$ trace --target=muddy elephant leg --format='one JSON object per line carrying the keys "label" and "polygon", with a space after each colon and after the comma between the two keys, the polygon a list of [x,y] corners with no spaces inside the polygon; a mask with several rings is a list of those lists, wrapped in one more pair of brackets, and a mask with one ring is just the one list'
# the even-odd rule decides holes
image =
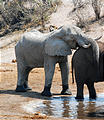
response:
{"label": "muddy elephant leg", "polygon": [[76,99],[84,99],[83,92],[84,87],[84,83],[77,83],[77,94],[75,98]]}
{"label": "muddy elephant leg", "polygon": [[29,84],[27,84],[28,80],[28,78],[29,70],[27,73],[27,69],[24,64],[23,66],[23,63],[17,63],[18,77],[17,85],[16,92],[25,92],[29,89],[27,85]]}
{"label": "muddy elephant leg", "polygon": [[46,57],[44,61],[44,65],[45,75],[45,84],[43,92],[40,94],[43,96],[48,96],[48,97],[52,96],[51,92],[50,91],[53,77],[55,68],[55,64],[56,64],[54,57]]}
{"label": "muddy elephant leg", "polygon": [[72,94],[70,90],[69,89],[68,79],[69,77],[69,68],[67,60],[66,62],[59,63],[60,68],[61,70],[62,84],[62,89],[61,94],[64,95],[71,95]]}
{"label": "muddy elephant leg", "polygon": [[92,99],[96,99],[96,91],[94,87],[94,82],[88,82],[87,84],[86,82],[89,92],[89,98]]}

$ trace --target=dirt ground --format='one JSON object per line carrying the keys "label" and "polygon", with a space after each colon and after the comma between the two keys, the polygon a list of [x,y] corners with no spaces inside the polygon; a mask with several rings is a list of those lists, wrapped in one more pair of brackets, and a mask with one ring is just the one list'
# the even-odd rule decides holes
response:
{"label": "dirt ground", "polygon": [[[0,91],[0,119],[5,120],[30,120],[37,119],[37,117],[32,115],[32,114],[27,113],[21,106],[28,102],[33,100],[37,102],[38,101],[44,100],[48,100],[50,98],[41,96],[40,92],[41,93],[44,87],[44,69],[42,68],[37,68],[32,70],[29,76],[29,85],[32,89],[32,91],[24,92],[26,93],[15,92],[17,81],[17,70],[16,63],[11,63],[12,59],[15,59],[14,48],[15,40],[16,42],[19,38],[21,34],[19,33],[15,33],[17,34],[13,35],[14,34],[7,36],[0,39],[0,46],[4,47],[12,42],[14,43],[10,46],[2,49],[0,49]],[[58,27],[66,23],[66,24],[69,23],[69,19],[67,16],[70,11],[71,11],[72,7],[68,0],[62,0],[65,2],[58,10],[58,12],[54,13],[51,18],[50,20],[50,24],[58,26]],[[62,88],[61,79],[60,69],[59,68],[57,64],[54,76],[51,90],[53,94],[53,96],[61,96],[60,93]],[[89,35],[91,34],[92,38],[95,38],[101,35],[102,32],[104,35],[104,26],[97,26],[96,24],[94,28],[92,25]],[[104,82],[98,82],[100,83],[95,83],[95,86],[97,94],[102,93],[104,93]],[[69,89],[70,88],[72,92],[72,96],[75,96],[76,94],[76,83],[72,84],[71,71],[70,69]],[[88,91],[86,85],[84,89],[84,94],[88,94]],[[46,118],[50,119],[54,119],[53,117],[49,117],[49,116]],[[102,37],[103,41],[104,43],[104,37]],[[8,43],[6,42],[7,40],[8,42]],[[63,120],[63,118],[61,118],[61,119]],[[102,30],[103,27],[103,32]],[[71,60],[71,55],[70,58]],[[56,118],[59,119],[60,119],[60,118]]]}
{"label": "dirt ground", "polygon": [[[4,119],[11,120],[13,119],[18,120],[28,120],[33,119],[30,114],[23,110],[21,107],[25,102],[28,102],[33,100],[36,101],[42,100],[46,100],[49,98],[47,97],[42,97],[40,93],[42,92],[44,85],[44,69],[42,68],[37,68],[32,70],[29,76],[29,84],[32,88],[32,91],[22,93],[18,92],[19,93],[15,92],[15,91],[17,80],[17,74],[16,63],[7,63],[3,64],[3,62],[0,66],[0,86],[0,119]],[[53,94],[53,96],[56,95],[60,96],[59,94],[61,90],[62,85],[61,82],[60,70],[57,64],[56,68],[55,73],[53,80],[52,88],[51,90]],[[95,83],[95,87],[98,95],[99,92],[100,93],[104,93],[104,82]],[[76,94],[76,83],[72,84],[71,77],[71,69],[70,71],[70,75],[69,86],[72,92],[72,95],[75,96]],[[86,86],[85,85],[84,92],[86,94],[88,94],[88,91]],[[48,117],[48,119],[53,119],[50,117]]]}

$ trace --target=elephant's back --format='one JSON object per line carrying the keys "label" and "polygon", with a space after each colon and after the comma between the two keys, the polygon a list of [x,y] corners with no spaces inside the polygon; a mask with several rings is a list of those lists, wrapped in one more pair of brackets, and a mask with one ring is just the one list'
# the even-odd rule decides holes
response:
{"label": "elephant's back", "polygon": [[29,35],[29,31],[27,35],[27,33],[23,35],[16,45],[15,48],[16,48],[16,52],[22,51],[20,52],[22,53],[23,52],[32,51],[36,51],[37,48],[40,49],[44,48],[43,47],[43,45],[44,39],[41,39],[41,37],[33,34],[33,32],[31,35],[31,31]]}
{"label": "elephant's back", "polygon": [[42,43],[42,41],[43,43],[45,39],[45,35],[39,32],[33,33],[35,32],[28,32],[26,33],[22,36],[21,43],[23,46],[30,45],[30,44],[32,45],[36,44],[34,45],[38,44],[37,45]]}
{"label": "elephant's back", "polygon": [[15,48],[16,48],[17,59],[20,59],[20,55],[25,62],[25,64],[35,67],[33,66],[40,66],[38,67],[43,66],[44,56],[43,58],[44,50],[44,35],[41,36],[42,33],[39,33],[35,35],[34,32],[27,32],[29,33],[25,33],[22,37],[21,39],[17,44]]}

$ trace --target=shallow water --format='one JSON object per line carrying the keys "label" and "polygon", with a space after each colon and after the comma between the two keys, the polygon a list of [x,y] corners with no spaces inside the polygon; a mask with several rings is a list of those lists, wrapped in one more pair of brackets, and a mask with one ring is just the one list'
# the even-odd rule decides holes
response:
{"label": "shallow water", "polygon": [[[95,100],[90,100],[88,96],[89,95],[86,95],[84,100],[83,101],[79,101],[75,100],[75,97],[73,96],[55,96],[51,98],[48,100],[40,100],[36,102],[37,101],[31,101],[24,106],[24,109],[28,112],[33,113],[38,112],[48,115],[46,116],[51,116],[60,118],[61,117],[73,119],[86,119],[91,117],[92,116],[88,117],[89,112],[90,113],[95,112],[100,109],[101,110],[102,108],[104,112],[103,106],[104,108],[104,94],[98,94],[98,98]],[[104,119],[104,115],[103,113],[103,117]]]}

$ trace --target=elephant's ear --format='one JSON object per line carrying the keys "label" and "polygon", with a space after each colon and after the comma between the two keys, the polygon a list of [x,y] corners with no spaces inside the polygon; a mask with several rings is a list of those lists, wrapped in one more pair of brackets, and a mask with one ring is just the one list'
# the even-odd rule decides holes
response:
{"label": "elephant's ear", "polygon": [[71,49],[67,44],[67,42],[66,44],[63,40],[59,39],[55,40],[51,39],[52,40],[47,40],[45,44],[45,53],[51,56],[64,56],[72,54]]}

